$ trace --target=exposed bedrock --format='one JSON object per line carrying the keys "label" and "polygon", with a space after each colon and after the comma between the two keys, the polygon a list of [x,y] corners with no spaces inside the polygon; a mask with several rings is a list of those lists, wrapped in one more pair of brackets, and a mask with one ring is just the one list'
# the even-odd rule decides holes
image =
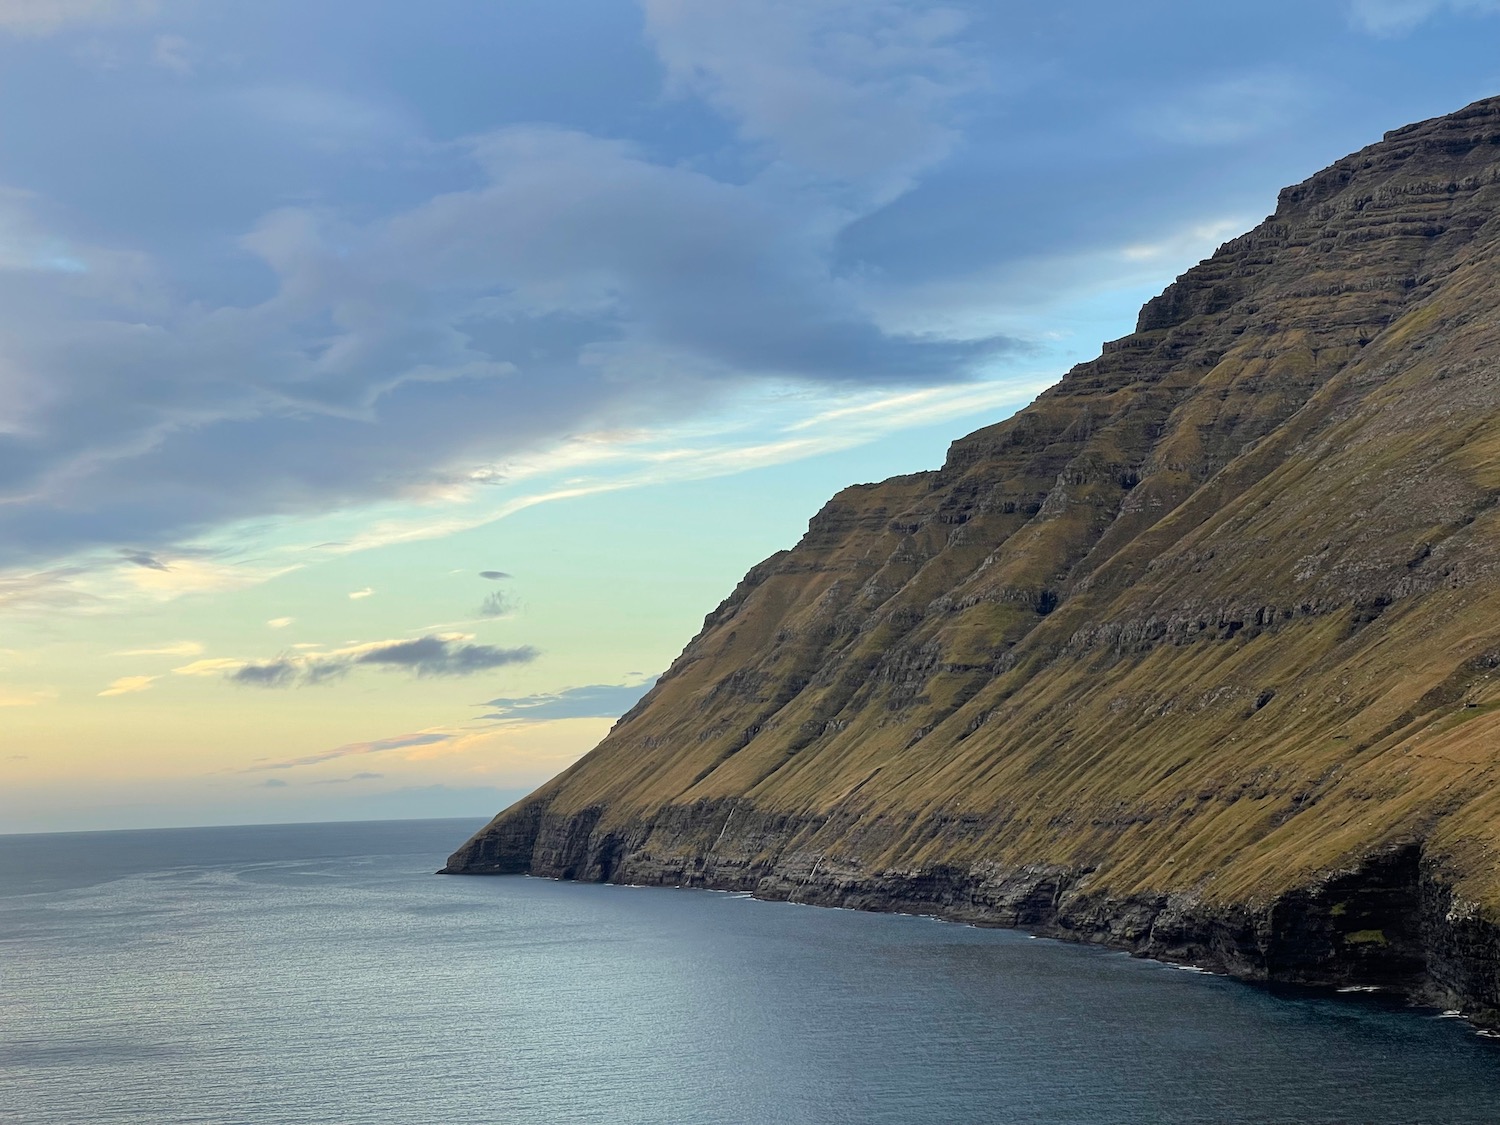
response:
{"label": "exposed bedrock", "polygon": [[1477,1024],[1500,1027],[1500,928],[1481,917],[1476,904],[1464,904],[1418,842],[1408,842],[1368,855],[1361,862],[1264,902],[1217,902],[1190,891],[1114,895],[1094,888],[1091,869],[1041,864],[1009,868],[993,864],[871,870],[849,856],[806,847],[829,823],[764,814],[734,799],[663,809],[654,819],[600,831],[597,807],[572,816],[549,815],[538,805],[507,823],[508,833],[477,838],[453,856],[445,874],[528,874],[559,879],[744,891],[764,899],[861,910],[923,914],[964,923],[1018,928],[1065,940],[1097,944],[1159,959],[1210,968],[1254,981],[1384,989],[1440,1007],[1459,1007]]}
{"label": "exposed bedrock", "polygon": [[1495,1022],[1500,1011],[1500,325],[1500,98],[1400,130],[1280,194],[1275,213],[1183,275],[1142,310],[1136,331],[1074,369],[1016,416],[955,441],[940,469],[845,488],[816,515],[801,542],[753,567],[641,703],[588,755],[491,823],[451,858],[447,871],[744,889],[775,898],[1018,926],[1269,980],[1387,987]]}

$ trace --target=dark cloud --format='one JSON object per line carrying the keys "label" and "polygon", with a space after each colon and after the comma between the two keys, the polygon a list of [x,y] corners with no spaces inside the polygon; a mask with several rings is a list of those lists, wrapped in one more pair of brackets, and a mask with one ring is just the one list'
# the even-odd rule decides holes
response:
{"label": "dark cloud", "polygon": [[341,678],[359,666],[385,667],[405,670],[419,677],[454,677],[471,675],[514,664],[531,662],[540,654],[532,645],[508,648],[472,643],[434,635],[428,635],[411,640],[383,642],[325,654],[307,654],[282,656],[270,661],[247,664],[226,674],[227,679],[238,684],[273,688],[314,685]]}
{"label": "dark cloud", "polygon": [[411,641],[397,642],[366,652],[355,658],[354,663],[406,668],[421,676],[463,676],[513,664],[530,662],[540,654],[532,645],[506,649],[488,645],[460,643],[434,636],[426,636]]}
{"label": "dark cloud", "polygon": [[127,561],[143,568],[166,572],[169,572],[171,568],[150,553],[136,551],[138,552],[122,552],[122,557]]}
{"label": "dark cloud", "polygon": [[260,783],[261,787],[268,788],[280,788],[287,787],[288,783],[286,781],[276,778],[269,778]]}
{"label": "dark cloud", "polygon": [[490,580],[496,581],[509,579],[513,576],[506,572],[495,570],[487,570],[479,572],[479,577]]}
{"label": "dark cloud", "polygon": [[265,687],[277,687],[288,686],[297,680],[300,672],[299,667],[289,659],[283,659],[263,663],[248,664],[229,673],[227,678],[236,683]]}
{"label": "dark cloud", "polygon": [[567,689],[556,693],[493,699],[482,705],[498,710],[484,717],[500,721],[540,721],[556,719],[595,717],[617,718],[629,710],[648,692],[655,682],[655,677],[645,682],[625,685],[591,685]]}

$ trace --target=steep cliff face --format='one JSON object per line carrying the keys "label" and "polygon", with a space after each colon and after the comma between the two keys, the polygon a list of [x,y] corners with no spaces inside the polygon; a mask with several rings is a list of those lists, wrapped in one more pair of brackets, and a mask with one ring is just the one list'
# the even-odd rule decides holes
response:
{"label": "steep cliff face", "polygon": [[1493,784],[1500,759],[1500,98],[1400,130],[1281,194],[1275,214],[1183,276],[1142,310],[1136,333],[1110,344],[1015,417],[955,442],[942,469],[843,490],[815,517],[800,544],[754,567],[653,690],[590,755],[498,818],[453,855],[446,870],[747,888],[767,896],[994,921],[1221,965],[1249,977],[1387,984],[1469,1008],[1482,1020],[1500,1009],[1500,792]]}

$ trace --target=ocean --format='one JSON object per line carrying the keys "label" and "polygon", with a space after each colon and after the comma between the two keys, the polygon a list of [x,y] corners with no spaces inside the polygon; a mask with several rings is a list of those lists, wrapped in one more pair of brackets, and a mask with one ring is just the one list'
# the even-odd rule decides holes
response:
{"label": "ocean", "polygon": [[724,893],[554,883],[530,878],[451,878],[431,874],[479,822],[401,822],[0,836],[0,1121],[10,1125],[480,1125],[835,1125],[1295,1123],[1493,1124],[1500,1116],[1500,1048],[1459,1021],[1371,996],[1266,989],[1099,950],[923,919],[768,903]]}

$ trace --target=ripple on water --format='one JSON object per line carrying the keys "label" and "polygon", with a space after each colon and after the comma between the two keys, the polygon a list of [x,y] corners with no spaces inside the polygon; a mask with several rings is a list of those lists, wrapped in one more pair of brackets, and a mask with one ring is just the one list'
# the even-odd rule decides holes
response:
{"label": "ripple on water", "polygon": [[[1241,1122],[1493,1123],[1500,1052],[1448,1013],[1405,1011],[1388,996],[1256,989],[1191,966],[1167,966],[1003,931],[751,900],[748,895],[557,884],[535,879],[438,879],[429,872],[477,824],[419,823],[69,835],[6,857],[17,838],[0,838],[0,871],[22,873],[0,884],[0,1119],[9,1125],[364,1122],[381,1125],[554,1122],[726,1125],[925,1125],[988,1121],[1114,1125]],[[110,860],[106,879],[84,873],[101,848]]]}

